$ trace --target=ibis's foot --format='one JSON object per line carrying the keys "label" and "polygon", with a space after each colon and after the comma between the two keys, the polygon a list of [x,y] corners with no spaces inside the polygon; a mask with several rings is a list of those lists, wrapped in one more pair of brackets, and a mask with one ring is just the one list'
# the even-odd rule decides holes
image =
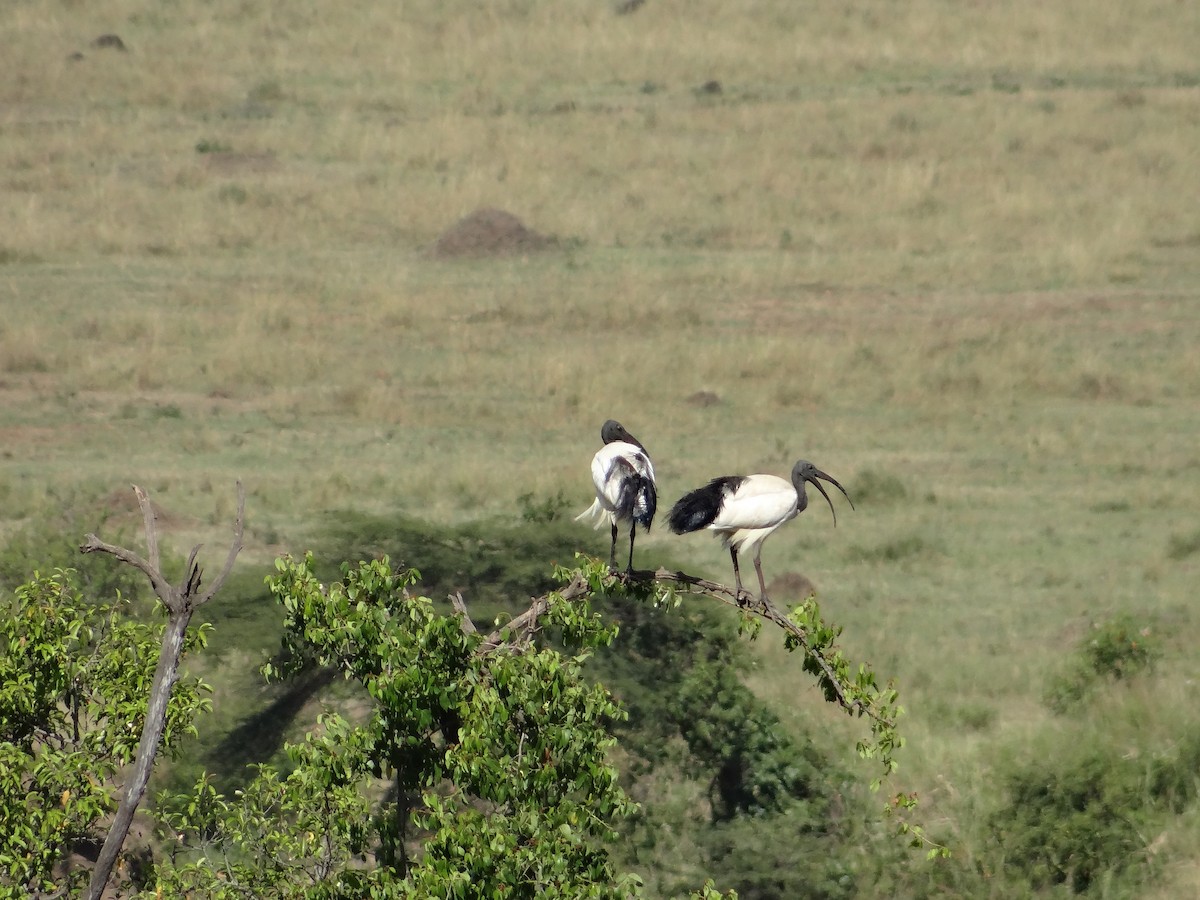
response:
{"label": "ibis's foot", "polygon": [[749,605],[752,595],[747,591],[739,589],[736,593],[736,601],[739,608],[745,608]]}

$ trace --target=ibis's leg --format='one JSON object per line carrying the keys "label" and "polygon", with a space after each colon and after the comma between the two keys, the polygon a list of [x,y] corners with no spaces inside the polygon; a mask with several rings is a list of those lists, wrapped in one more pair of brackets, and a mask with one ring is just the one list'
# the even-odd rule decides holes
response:
{"label": "ibis's leg", "polygon": [[616,569],[616,562],[615,551],[618,534],[618,527],[614,519],[611,526],[611,534],[610,561],[609,565],[610,569]]}
{"label": "ibis's leg", "polygon": [[760,558],[761,548],[755,553],[754,563],[760,584],[760,598],[765,605],[768,601],[763,573],[762,571]]}
{"label": "ibis's leg", "polygon": [[731,557],[735,575],[735,594],[738,605],[743,606],[745,605],[739,567],[738,556],[738,552],[736,548],[730,548]]}
{"label": "ibis's leg", "polygon": [[627,569],[627,573],[632,573],[632,566],[635,534],[636,530],[636,522],[631,520],[630,527],[629,558]]}

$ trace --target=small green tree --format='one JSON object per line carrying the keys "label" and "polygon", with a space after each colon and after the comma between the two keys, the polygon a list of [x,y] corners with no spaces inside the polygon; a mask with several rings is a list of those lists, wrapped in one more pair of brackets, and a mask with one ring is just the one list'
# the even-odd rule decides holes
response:
{"label": "small green tree", "polygon": [[[295,768],[287,775],[265,765],[239,798],[228,800],[202,781],[193,794],[162,801],[173,851],[159,868],[157,888],[172,896],[193,891],[211,897],[629,897],[637,879],[614,872],[603,843],[613,836],[613,823],[633,810],[607,757],[614,742],[607,725],[624,715],[605,689],[582,678],[581,663],[595,648],[609,644],[615,634],[588,608],[588,585],[581,576],[533,603],[530,610],[488,636],[477,631],[466,614],[440,614],[431,600],[408,593],[417,573],[392,571],[386,559],[344,568],[341,583],[319,584],[311,558],[280,560],[269,586],[286,611],[288,657],[312,656],[361,685],[372,704],[362,722],[327,713],[316,730],[288,750]],[[570,651],[565,654],[531,641],[540,628],[555,629]],[[268,676],[286,674],[269,664]]]}
{"label": "small green tree", "polygon": [[[68,569],[37,575],[0,603],[0,895],[23,898],[39,892],[65,891],[75,894],[87,872],[56,870],[57,864],[74,845],[102,840],[101,821],[113,811],[114,779],[118,771],[134,759],[146,714],[147,698],[159,655],[162,622],[138,622],[126,616],[128,602],[119,596],[109,604],[85,601]],[[177,748],[181,736],[194,731],[193,718],[207,706],[206,684],[187,676],[177,683],[166,710],[163,746],[169,753]],[[183,648],[186,653],[204,647],[207,629],[190,631]]]}

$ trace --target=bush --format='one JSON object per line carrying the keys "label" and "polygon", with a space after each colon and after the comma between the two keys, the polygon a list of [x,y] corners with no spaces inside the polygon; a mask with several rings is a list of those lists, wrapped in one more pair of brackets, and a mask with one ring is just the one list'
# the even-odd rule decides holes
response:
{"label": "bush", "polygon": [[[286,614],[288,643],[305,646],[304,654],[363,687],[366,712],[351,720],[330,711],[289,752],[295,766],[287,774],[267,765],[235,798],[221,796],[203,778],[186,794],[163,798],[170,854],[159,866],[157,888],[166,896],[230,896],[224,888],[235,884],[237,896],[306,897],[315,883],[327,897],[473,896],[629,898],[636,895],[634,878],[618,874],[604,845],[616,837],[611,827],[634,811],[608,759],[615,742],[608,729],[622,714],[606,690],[585,680],[581,668],[592,650],[609,645],[615,632],[591,612],[587,597],[548,596],[544,617],[576,642],[581,652],[567,656],[550,647],[506,644],[488,649],[483,633],[463,629],[459,618],[412,592],[414,573],[393,570],[386,558],[343,568],[341,580],[327,585],[316,577],[311,555],[302,560],[280,559],[269,587]],[[285,674],[268,665],[267,675]]]}
{"label": "bush", "polygon": [[816,821],[823,820],[828,799],[822,795],[823,770],[828,765],[810,742],[799,746],[786,736],[777,717],[762,705],[727,666],[702,665],[689,672],[680,687],[672,718],[695,760],[713,775],[709,792],[714,822],[723,822],[742,816],[757,816],[784,811],[795,800],[806,800],[811,807]]}
{"label": "bush", "polygon": [[1065,713],[1085,700],[1098,682],[1104,679],[1121,681],[1150,670],[1162,655],[1162,649],[1150,626],[1137,624],[1129,614],[1123,614],[1107,622],[1094,624],[1092,633],[1076,650],[1066,672],[1053,678],[1045,693],[1045,701],[1055,712]]}
{"label": "bush", "polygon": [[992,816],[991,823],[1003,851],[1004,865],[1018,868],[1034,887],[1063,884],[1075,892],[1087,892],[1104,879],[1106,894],[1118,884],[1135,893],[1147,876],[1146,836],[1161,831],[1166,816],[1180,814],[1195,802],[1200,791],[1200,727],[1193,726],[1164,748],[1142,748],[1138,753],[1125,755],[1083,747],[1058,759],[1046,759],[1009,772],[1004,778],[1008,802]]}
{"label": "bush", "polygon": [[1156,805],[1175,813],[1181,813],[1196,800],[1200,792],[1200,726],[1194,725],[1167,750],[1151,755],[1146,777],[1148,793]]}
{"label": "bush", "polygon": [[[0,599],[0,895],[25,896],[40,890],[72,892],[80,887],[81,872],[64,874],[54,866],[71,847],[103,837],[103,820],[115,807],[113,784],[119,771],[133,760],[146,712],[146,698],[158,659],[162,624],[134,621],[121,597],[108,606],[82,596],[69,571],[60,571],[17,587],[11,598]],[[163,749],[173,756],[183,735],[193,732],[193,717],[208,708],[207,686],[192,676],[181,676],[169,701]],[[186,635],[185,650],[202,648],[208,631],[201,628]]]}
{"label": "bush", "polygon": [[1118,875],[1136,862],[1143,845],[1141,830],[1146,816],[1145,795],[1137,772],[1129,761],[1090,750],[1078,758],[1063,761],[1053,768],[1054,763],[1034,765],[1009,774],[1005,780],[1010,802],[993,816],[992,823],[1003,849],[1005,865],[1018,867],[1035,887],[1066,883],[1074,892],[1082,892],[1107,871]]}
{"label": "bush", "polygon": [[701,836],[707,870],[720,874],[719,883],[724,887],[736,890],[739,900],[842,900],[856,896],[856,879],[849,863],[849,854],[834,852],[834,842],[815,837],[832,823],[819,824],[825,813],[795,803],[788,811],[763,820],[744,818],[718,824]]}

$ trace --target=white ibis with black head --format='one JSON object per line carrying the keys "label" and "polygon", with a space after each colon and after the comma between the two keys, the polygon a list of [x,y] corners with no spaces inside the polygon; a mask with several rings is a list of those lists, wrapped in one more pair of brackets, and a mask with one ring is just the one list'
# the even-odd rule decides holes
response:
{"label": "white ibis with black head", "polygon": [[597,529],[607,520],[611,526],[610,568],[616,569],[615,554],[619,522],[629,522],[629,561],[626,571],[632,571],[633,551],[637,525],[649,530],[656,511],[657,497],[654,470],[649,456],[643,445],[619,423],[610,419],[601,428],[601,438],[604,446],[594,455],[591,467],[596,496],[591,506],[577,517],[577,521],[590,517]]}
{"label": "white ibis with black head", "polygon": [[808,504],[805,482],[815,485],[830,505],[836,528],[836,514],[831,499],[818,479],[823,479],[838,488],[854,506],[845,489],[832,477],[804,459],[793,466],[791,481],[769,474],[718,477],[705,486],[683,496],[672,508],[668,522],[672,531],[679,534],[707,529],[714,532],[730,551],[734,569],[738,604],[745,605],[739,567],[739,554],[752,552],[764,604],[768,600],[760,560],[762,542],[779,528],[805,510]]}

